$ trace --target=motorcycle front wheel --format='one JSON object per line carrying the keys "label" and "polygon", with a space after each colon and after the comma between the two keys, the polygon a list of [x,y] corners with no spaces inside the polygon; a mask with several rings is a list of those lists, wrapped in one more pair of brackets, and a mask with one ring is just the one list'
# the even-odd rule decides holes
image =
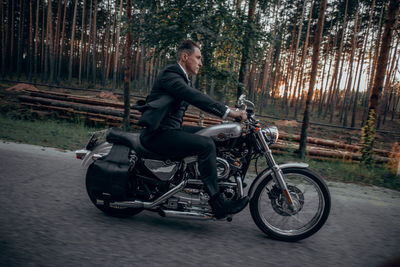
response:
{"label": "motorcycle front wheel", "polygon": [[306,168],[294,168],[289,168],[283,169],[284,178],[293,201],[293,207],[289,207],[281,190],[275,182],[272,173],[264,178],[256,188],[250,202],[250,209],[253,220],[261,230],[272,238],[284,241],[297,241],[309,237],[318,231],[325,223],[329,215],[331,204],[331,200],[329,191],[323,180],[314,172]]}

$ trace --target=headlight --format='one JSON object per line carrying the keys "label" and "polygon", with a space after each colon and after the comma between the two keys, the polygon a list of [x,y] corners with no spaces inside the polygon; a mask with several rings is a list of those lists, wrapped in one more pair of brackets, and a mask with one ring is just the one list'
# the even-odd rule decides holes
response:
{"label": "headlight", "polygon": [[278,140],[279,134],[278,128],[275,126],[269,126],[271,127],[267,127],[261,130],[263,131],[264,136],[269,143],[272,144],[276,142]]}

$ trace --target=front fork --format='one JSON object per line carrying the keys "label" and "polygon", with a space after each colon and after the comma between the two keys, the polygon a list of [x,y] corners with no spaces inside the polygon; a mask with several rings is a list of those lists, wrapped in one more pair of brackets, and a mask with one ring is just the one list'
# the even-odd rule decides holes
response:
{"label": "front fork", "polygon": [[264,149],[264,155],[266,159],[268,166],[270,166],[274,174],[273,176],[275,180],[275,181],[279,186],[282,192],[285,197],[285,200],[291,210],[294,210],[294,206],[292,198],[288,190],[288,188],[286,183],[284,179],[283,173],[280,167],[279,166],[275,161],[272,155],[272,152],[267,143],[265,139],[261,130],[260,130],[256,132],[259,139],[261,142],[261,144]]}

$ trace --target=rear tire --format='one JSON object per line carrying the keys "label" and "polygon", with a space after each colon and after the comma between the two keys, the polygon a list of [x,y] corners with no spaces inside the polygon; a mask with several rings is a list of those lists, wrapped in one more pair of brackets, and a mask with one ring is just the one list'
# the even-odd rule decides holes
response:
{"label": "rear tire", "polygon": [[100,193],[95,192],[88,186],[87,179],[86,181],[86,189],[89,197],[92,203],[100,210],[106,214],[110,216],[121,218],[125,218],[133,216],[139,213],[144,210],[141,208],[121,208],[121,209],[109,207],[110,206],[97,204],[97,200],[104,200]]}
{"label": "rear tire", "polygon": [[318,231],[325,223],[330,213],[331,201],[329,190],[325,183],[317,174],[306,168],[292,168],[282,169],[286,183],[293,199],[297,206],[296,211],[292,211],[285,207],[286,202],[282,201],[283,200],[281,191],[276,187],[272,174],[264,178],[255,190],[253,196],[250,201],[250,209],[252,217],[258,228],[271,237],[283,241],[294,242],[309,237]]}

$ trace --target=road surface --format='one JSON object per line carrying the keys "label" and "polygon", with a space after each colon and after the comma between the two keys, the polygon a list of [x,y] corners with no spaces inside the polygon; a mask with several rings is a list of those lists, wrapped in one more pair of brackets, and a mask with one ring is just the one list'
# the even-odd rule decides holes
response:
{"label": "road surface", "polygon": [[296,243],[287,243],[270,239],[258,229],[251,219],[248,208],[234,217],[232,222],[218,221],[203,221],[163,218],[157,214],[146,211],[127,219],[121,219],[106,216],[93,206],[87,197],[84,185],[84,171],[72,152],[62,152],[55,149],[0,141],[0,266],[266,266],[376,266],[400,256],[400,192],[374,187],[337,183],[328,183],[332,197],[332,207],[331,214],[325,226],[314,236]]}

